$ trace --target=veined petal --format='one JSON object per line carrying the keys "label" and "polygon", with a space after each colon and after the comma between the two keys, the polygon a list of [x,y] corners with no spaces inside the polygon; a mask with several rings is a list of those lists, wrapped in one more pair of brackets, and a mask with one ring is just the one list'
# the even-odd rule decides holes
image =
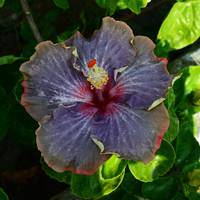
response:
{"label": "veined petal", "polygon": [[163,59],[157,59],[154,61],[148,61],[141,65],[138,65],[138,62],[136,62],[136,67],[133,62],[133,64],[122,72],[117,80],[116,86],[112,88],[109,93],[110,99],[114,98],[114,102],[116,98],[118,103],[124,103],[122,104],[128,103],[132,108],[137,109],[142,109],[144,108],[148,110],[152,105],[155,101],[160,99],[160,103],[165,99],[169,89],[172,85],[173,80],[175,79],[176,75],[170,75],[166,69],[166,61]]}
{"label": "veined petal", "polygon": [[135,50],[131,42],[134,36],[130,27],[123,22],[118,22],[113,19],[114,18],[106,17],[102,19],[102,25],[99,31],[95,31],[94,34],[90,40],[85,39],[82,35],[78,32],[68,40],[64,42],[66,46],[76,46],[78,54],[76,65],[76,67],[84,71],[89,72],[88,64],[91,60],[96,59],[97,61],[97,66],[103,68],[107,71],[113,70],[127,66],[131,64],[134,58],[135,54]]}
{"label": "veined petal", "polygon": [[154,152],[159,148],[164,134],[167,130],[169,125],[169,118],[166,109],[162,103],[153,109],[149,111],[143,110],[135,110],[129,107],[123,105],[119,105],[114,103],[111,103],[107,105],[104,113],[100,112],[96,112],[96,117],[91,127],[92,138],[98,141],[101,145],[102,153],[106,154],[111,153],[117,154],[120,158],[127,159],[132,159],[136,161],[140,161],[146,164],[155,158]]}
{"label": "veined petal", "polygon": [[39,121],[46,115],[50,114],[52,111],[60,106],[67,106],[76,102],[90,102],[92,99],[92,95],[91,91],[90,86],[85,77],[81,72],[76,70],[73,66],[76,60],[76,58],[73,54],[75,47],[66,48],[64,44],[61,43],[56,45],[49,41],[47,41],[37,45],[36,49],[36,53],[31,57],[29,61],[23,64],[20,68],[20,70],[23,74],[25,78],[24,82],[22,84],[24,87],[25,91],[22,97],[21,103],[35,120]]}
{"label": "veined petal", "polygon": [[94,114],[98,109],[88,104],[78,103],[77,105],[67,108],[61,107],[57,109],[53,112],[52,116],[45,116],[40,124],[40,128],[36,130],[38,148],[45,160],[48,165],[58,172],[63,172],[67,170],[70,170],[78,174],[85,174],[90,175],[94,173],[106,160],[110,158],[110,155],[104,155],[100,154],[100,148],[95,144],[91,138],[90,129],[91,120]]}

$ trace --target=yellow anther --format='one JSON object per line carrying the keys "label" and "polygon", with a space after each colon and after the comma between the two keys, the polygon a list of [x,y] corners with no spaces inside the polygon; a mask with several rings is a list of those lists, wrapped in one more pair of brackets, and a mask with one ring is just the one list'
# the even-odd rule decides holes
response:
{"label": "yellow anther", "polygon": [[89,72],[87,73],[89,76],[89,78],[87,78],[87,82],[88,80],[91,84],[91,89],[94,89],[94,87],[97,89],[101,89],[102,86],[107,84],[107,82],[109,79],[107,74],[106,71],[101,68],[100,68],[96,65],[96,61],[95,59],[95,63],[93,59],[91,63],[91,60],[88,66],[90,68],[91,68]]}

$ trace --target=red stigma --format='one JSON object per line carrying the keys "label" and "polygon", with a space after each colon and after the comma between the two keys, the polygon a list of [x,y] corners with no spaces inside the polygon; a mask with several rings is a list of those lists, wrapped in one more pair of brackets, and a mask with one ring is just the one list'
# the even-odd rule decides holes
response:
{"label": "red stigma", "polygon": [[96,63],[96,59],[94,59],[90,61],[88,65],[88,68],[92,68]]}

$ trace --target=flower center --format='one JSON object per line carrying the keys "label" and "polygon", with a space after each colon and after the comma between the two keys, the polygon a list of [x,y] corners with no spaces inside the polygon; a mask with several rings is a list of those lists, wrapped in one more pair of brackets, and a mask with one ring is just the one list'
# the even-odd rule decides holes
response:
{"label": "flower center", "polygon": [[89,72],[87,73],[89,76],[89,78],[87,78],[87,82],[88,80],[91,84],[91,89],[94,89],[94,87],[97,89],[101,89],[101,88],[103,84],[106,85],[108,80],[109,79],[107,74],[106,71],[101,68],[99,68],[96,64],[96,59],[94,59],[90,61],[88,65],[88,68],[91,68]]}

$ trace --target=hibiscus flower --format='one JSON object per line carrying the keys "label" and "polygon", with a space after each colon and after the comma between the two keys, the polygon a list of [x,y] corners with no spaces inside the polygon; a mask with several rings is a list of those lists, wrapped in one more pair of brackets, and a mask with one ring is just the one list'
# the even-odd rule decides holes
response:
{"label": "hibiscus flower", "polygon": [[114,154],[123,159],[131,159],[142,162],[146,164],[155,158],[155,152],[160,146],[164,134],[167,130],[169,125],[169,118],[165,107],[162,102],[165,98],[175,76],[169,74],[166,68],[167,62],[166,58],[157,58],[152,51],[155,47],[154,43],[146,37],[140,36],[134,37],[131,29],[123,22],[117,22],[113,18],[107,17],[103,19],[101,29],[95,32],[91,39],[86,39],[78,32],[68,40],[62,43],[54,44],[49,41],[43,42],[37,45],[35,54],[31,57],[29,61],[23,64],[20,69],[24,76],[24,93],[22,96],[21,103],[32,117],[39,122],[40,127],[36,130],[37,140],[37,146],[48,165],[58,172],[63,172],[68,169],[75,173],[91,175],[106,161]]}

